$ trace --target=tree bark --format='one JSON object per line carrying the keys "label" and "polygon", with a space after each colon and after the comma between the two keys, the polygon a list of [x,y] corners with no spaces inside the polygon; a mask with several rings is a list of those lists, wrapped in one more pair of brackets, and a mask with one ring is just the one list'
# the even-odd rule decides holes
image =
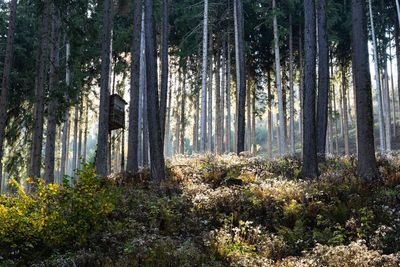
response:
{"label": "tree bark", "polygon": [[208,54],[207,56],[208,48],[208,0],[204,0],[204,7],[203,30],[203,49],[202,53],[203,57],[202,70],[202,77],[201,100],[201,125],[200,148],[200,152],[205,154],[206,149],[207,131],[206,127],[207,117],[207,64]]}
{"label": "tree bark", "polygon": [[272,156],[273,135],[273,125],[272,108],[272,104],[273,96],[271,90],[271,75],[269,70],[268,69],[267,76],[267,82],[268,104],[268,137],[267,142],[268,152],[269,158],[272,158],[273,154]]}
{"label": "tree bark", "polygon": [[316,36],[315,29],[316,31],[315,18],[315,4],[314,0],[304,0],[305,31],[305,41],[304,45],[305,51],[305,79],[304,102],[304,114],[303,120],[304,124],[303,151],[303,162],[302,177],[307,178],[314,178],[318,176],[318,167],[316,143],[315,103],[316,91],[316,47],[315,42]]}
{"label": "tree bark", "polygon": [[349,155],[350,154],[349,147],[349,133],[348,129],[349,127],[348,123],[348,119],[347,90],[346,68],[347,67],[343,66],[342,65],[342,93],[343,99],[342,97],[343,113],[343,123],[344,141],[345,151],[345,155]]}
{"label": "tree bark", "polygon": [[352,28],[353,46],[352,50],[353,62],[353,68],[356,90],[357,127],[358,145],[358,168],[357,166],[358,175],[365,181],[371,181],[378,178],[378,172],[376,164],[373,125],[372,95],[371,88],[371,82],[369,69],[368,44],[367,24],[365,14],[365,2],[362,0],[352,0]]}
{"label": "tree bark", "polygon": [[[59,182],[62,183],[62,181],[65,175],[66,167],[66,161],[68,160],[67,155],[67,151],[69,148],[67,143],[67,139],[69,130],[69,118],[70,120],[69,112],[69,108],[67,108],[66,113],[65,111],[63,122],[64,120],[62,135],[62,145],[60,169]],[[70,58],[70,45],[69,41],[67,41],[66,46],[66,65],[65,82],[67,87],[71,86],[70,85],[70,66],[69,62]],[[67,104],[69,101],[67,94],[66,93],[65,97]]]}
{"label": "tree bark", "polygon": [[324,160],[325,158],[326,150],[328,110],[329,90],[329,56],[328,45],[327,28],[326,5],[327,5],[326,0],[319,0],[318,19],[318,50],[319,54],[318,67],[318,86],[317,129],[317,152],[319,159]]}
{"label": "tree bark", "polygon": [[3,74],[1,88],[0,103],[0,193],[3,188],[1,188],[3,184],[3,179],[2,175],[3,171],[1,162],[3,158],[4,151],[3,147],[7,117],[7,112],[9,93],[9,85],[10,77],[13,55],[14,39],[15,25],[16,16],[17,0],[12,0],[10,3],[10,13],[8,29],[7,34],[7,41],[5,54]]}
{"label": "tree bark", "polygon": [[51,43],[50,54],[49,86],[49,97],[47,121],[46,143],[45,150],[45,165],[44,178],[47,183],[54,183],[55,155],[55,146],[56,134],[57,120],[58,100],[56,95],[58,79],[59,63],[59,56],[60,34],[60,12],[53,2],[51,7],[52,11],[51,17],[52,21]]}
{"label": "tree bark", "polygon": [[379,73],[380,73],[379,69],[377,44],[376,40],[375,31],[374,21],[371,0],[369,0],[369,11],[371,27],[372,38],[373,48],[373,56],[375,71],[375,77],[377,94],[378,106],[379,131],[380,135],[380,145],[381,153],[385,153],[386,149],[385,136],[385,131],[383,113],[383,105],[381,87],[380,77]]}
{"label": "tree bark", "polygon": [[225,133],[226,137],[226,150],[227,152],[231,152],[231,51],[229,38],[228,37],[227,48],[227,59],[226,80],[226,104],[227,108],[226,125]]}
{"label": "tree bark", "polygon": [[142,5],[142,1],[138,0],[134,0],[133,23],[133,29],[131,49],[131,54],[132,58],[131,67],[130,95],[129,118],[128,148],[127,164],[126,168],[127,172],[134,173],[138,172],[139,159],[138,161],[139,139],[139,120],[138,116],[139,112],[139,92],[140,70],[141,46],[141,35]]}
{"label": "tree bark", "polygon": [[101,72],[100,95],[99,117],[97,149],[96,154],[96,172],[98,176],[103,177],[107,176],[107,167],[108,149],[109,137],[108,139],[109,131],[108,119],[109,117],[109,105],[110,83],[110,78],[112,55],[112,42],[113,20],[113,2],[110,0],[103,0],[103,7],[104,11],[103,16],[102,42],[101,55]]}
{"label": "tree bark", "polygon": [[165,127],[166,117],[167,100],[168,92],[168,46],[169,24],[168,26],[169,20],[169,11],[168,0],[163,0],[162,5],[162,14],[161,45],[161,49],[160,53],[161,61],[161,79],[160,102],[161,134],[162,138],[164,148]]}
{"label": "tree bark", "polygon": [[221,154],[222,152],[222,147],[221,130],[223,126],[221,115],[221,81],[220,76],[221,62],[221,57],[219,51],[218,53],[217,51],[215,60],[216,62],[215,76],[216,78],[215,99],[215,130],[216,128],[215,137],[215,148],[216,154]]}
{"label": "tree bark", "polygon": [[34,117],[33,133],[29,167],[28,172],[28,176],[33,178],[36,177],[40,177],[42,147],[43,145],[44,106],[45,88],[47,69],[47,62],[49,42],[49,32],[50,2],[46,1],[41,24],[40,41],[38,57],[36,78],[35,81],[35,94]]}
{"label": "tree bark", "polygon": [[280,56],[279,41],[279,34],[278,30],[276,1],[272,0],[273,10],[274,14],[273,19],[274,43],[275,59],[276,83],[278,91],[278,100],[279,124],[280,132],[279,139],[280,155],[283,156],[286,154],[285,147],[286,149],[285,127],[284,104],[283,92],[281,74]]}
{"label": "tree bark", "polygon": [[237,72],[237,76],[238,84],[237,82],[238,96],[237,133],[237,153],[239,154],[244,151],[245,141],[245,128],[246,124],[245,119],[246,88],[245,58],[244,51],[244,20],[243,11],[242,0],[234,0],[235,21],[236,27],[235,26],[236,44],[238,51],[236,59]]}
{"label": "tree bark", "polygon": [[292,16],[290,13],[289,18],[289,76],[290,98],[290,141],[291,155],[295,155],[296,150],[295,143],[295,111],[294,104],[295,100],[294,91],[293,64],[293,29],[292,20]]}
{"label": "tree bark", "polygon": [[159,105],[158,101],[157,70],[156,42],[155,37],[153,6],[153,0],[145,0],[145,24],[146,54],[146,62],[147,84],[147,110],[150,151],[151,176],[154,181],[159,182],[165,179],[165,166],[163,150],[163,144],[161,135]]}
{"label": "tree bark", "polygon": [[214,70],[213,63],[212,48],[213,50],[212,41],[212,37],[210,33],[210,60],[209,65],[210,65],[209,73],[209,77],[208,98],[208,105],[207,103],[208,111],[207,119],[208,127],[208,136],[207,149],[210,153],[214,152],[213,139],[213,109],[212,104],[213,106],[213,76]]}
{"label": "tree bark", "polygon": [[186,116],[185,112],[186,100],[186,84],[187,72],[185,68],[183,75],[183,80],[181,90],[181,100],[180,125],[180,138],[179,153],[183,155],[185,154],[185,142],[186,120],[185,116]]}

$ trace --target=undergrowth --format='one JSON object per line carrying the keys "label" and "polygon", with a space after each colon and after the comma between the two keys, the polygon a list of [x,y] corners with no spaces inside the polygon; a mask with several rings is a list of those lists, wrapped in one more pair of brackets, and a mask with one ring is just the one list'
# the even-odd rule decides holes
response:
{"label": "undergrowth", "polygon": [[34,192],[26,195],[14,181],[15,193],[0,197],[0,255],[5,265],[64,266],[400,266],[400,158],[394,155],[379,159],[379,167],[383,180],[376,184],[364,184],[357,179],[355,172],[356,160],[350,157],[342,158],[330,158],[320,166],[321,178],[315,181],[304,181],[299,178],[301,162],[295,158],[287,158],[270,161],[258,158],[247,158],[232,156],[202,156],[176,158],[168,164],[168,181],[156,186],[149,181],[148,171],[144,170],[134,178],[120,174],[112,176],[105,180],[98,180],[90,166],[81,172],[79,182],[72,186],[59,187],[38,181]]}

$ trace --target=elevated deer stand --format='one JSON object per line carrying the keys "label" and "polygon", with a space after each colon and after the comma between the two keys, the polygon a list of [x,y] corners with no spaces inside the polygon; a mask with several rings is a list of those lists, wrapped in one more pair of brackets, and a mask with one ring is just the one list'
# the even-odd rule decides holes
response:
{"label": "elevated deer stand", "polygon": [[120,95],[116,94],[111,94],[113,95],[110,95],[109,118],[109,142],[108,155],[109,163],[108,161],[109,167],[109,171],[111,171],[111,133],[113,130],[124,129],[125,127],[125,107],[127,103]]}

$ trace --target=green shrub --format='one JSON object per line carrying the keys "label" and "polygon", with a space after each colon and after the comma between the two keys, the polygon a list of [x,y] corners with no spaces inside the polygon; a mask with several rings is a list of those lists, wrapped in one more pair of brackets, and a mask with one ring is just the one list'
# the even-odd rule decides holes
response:
{"label": "green shrub", "polygon": [[11,259],[24,262],[27,257],[31,260],[38,256],[46,255],[57,250],[61,251],[84,245],[87,241],[90,235],[101,230],[105,219],[113,210],[117,192],[110,189],[106,182],[97,178],[94,171],[90,166],[86,166],[84,170],[79,173],[79,182],[75,182],[71,187],[67,186],[61,187],[56,184],[45,184],[42,179],[35,181],[28,179],[28,183],[34,183],[34,192],[28,194],[24,192],[22,186],[14,180],[10,180],[10,186],[15,189],[15,194],[0,195],[0,256],[4,259]]}

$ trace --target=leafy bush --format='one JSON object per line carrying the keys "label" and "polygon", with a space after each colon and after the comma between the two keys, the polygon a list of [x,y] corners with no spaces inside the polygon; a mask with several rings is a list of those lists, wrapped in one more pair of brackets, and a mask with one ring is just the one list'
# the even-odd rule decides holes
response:
{"label": "leafy bush", "polygon": [[56,250],[61,251],[84,245],[92,234],[98,232],[103,228],[104,220],[112,211],[115,207],[116,192],[104,181],[97,178],[94,171],[89,165],[79,173],[79,182],[75,182],[71,187],[67,186],[61,187],[55,184],[45,184],[43,180],[34,181],[28,178],[28,182],[34,187],[34,193],[25,193],[21,185],[14,180],[10,180],[10,185],[16,193],[0,196],[0,255],[3,259],[11,259],[19,262],[49,254]]}

